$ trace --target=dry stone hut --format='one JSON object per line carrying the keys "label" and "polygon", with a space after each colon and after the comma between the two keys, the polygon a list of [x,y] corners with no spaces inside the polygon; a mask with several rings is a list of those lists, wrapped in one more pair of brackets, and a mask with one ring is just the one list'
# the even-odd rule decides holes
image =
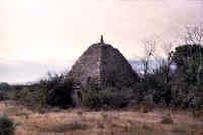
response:
{"label": "dry stone hut", "polygon": [[124,87],[128,87],[135,83],[138,78],[136,73],[133,70],[131,66],[121,53],[116,49],[111,46],[111,45],[104,43],[103,36],[101,36],[101,41],[98,43],[91,45],[76,62],[72,67],[71,71],[69,72],[69,76],[73,81],[73,94],[76,99],[78,103],[80,98],[81,99],[83,91],[90,83],[94,83],[97,87],[102,89],[108,87],[115,87],[119,88]]}

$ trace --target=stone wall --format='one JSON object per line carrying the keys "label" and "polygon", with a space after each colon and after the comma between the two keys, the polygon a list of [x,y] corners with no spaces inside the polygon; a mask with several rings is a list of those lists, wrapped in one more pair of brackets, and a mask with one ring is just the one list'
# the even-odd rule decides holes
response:
{"label": "stone wall", "polygon": [[79,82],[81,83],[81,87],[86,87],[89,81],[95,80],[94,81],[98,86],[99,87],[104,88],[109,86],[122,87],[127,87],[134,83],[136,81],[137,77],[136,73],[133,70],[131,66],[121,53],[110,45],[102,43],[103,44],[99,43],[98,44],[94,44],[87,49],[83,54],[76,62],[73,66],[69,74],[75,82]]}
{"label": "stone wall", "polygon": [[101,59],[100,70],[100,74],[102,79],[101,83],[103,84],[100,86],[105,87],[112,86],[121,88],[122,87],[127,87],[131,85],[137,80],[137,76],[135,72],[133,70],[131,66],[121,53],[110,45],[105,45],[101,46]]}

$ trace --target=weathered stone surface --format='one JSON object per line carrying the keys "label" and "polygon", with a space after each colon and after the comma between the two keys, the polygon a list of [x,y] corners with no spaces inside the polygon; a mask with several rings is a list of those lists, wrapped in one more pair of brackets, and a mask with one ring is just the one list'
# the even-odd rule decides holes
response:
{"label": "weathered stone surface", "polygon": [[[106,44],[102,41],[101,43],[94,44],[87,49],[84,53],[76,62],[73,66],[69,74],[69,77],[71,77],[76,85],[76,89],[85,88],[88,84],[90,82],[94,82],[98,87],[103,88],[111,86],[120,88],[123,87],[127,87],[131,85],[136,82],[137,78],[137,75],[133,70],[131,66],[121,53],[110,45]],[[79,87],[77,86],[80,85]]]}

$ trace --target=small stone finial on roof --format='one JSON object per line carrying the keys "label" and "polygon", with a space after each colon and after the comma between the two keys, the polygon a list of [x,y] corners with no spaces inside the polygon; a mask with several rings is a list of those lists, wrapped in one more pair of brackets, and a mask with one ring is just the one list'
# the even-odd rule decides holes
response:
{"label": "small stone finial on roof", "polygon": [[104,44],[104,42],[103,35],[101,35],[100,43],[103,44]]}

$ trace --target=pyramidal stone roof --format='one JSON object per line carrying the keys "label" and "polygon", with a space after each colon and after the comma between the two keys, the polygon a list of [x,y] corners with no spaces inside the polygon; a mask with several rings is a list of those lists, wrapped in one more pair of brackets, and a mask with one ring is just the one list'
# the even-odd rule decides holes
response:
{"label": "pyramidal stone roof", "polygon": [[71,77],[73,81],[73,83],[79,84],[81,88],[82,87],[84,88],[88,86],[88,84],[92,83],[96,84],[99,88],[112,87],[127,87],[133,84],[138,79],[137,75],[133,70],[131,66],[125,58],[117,49],[112,47],[111,45],[104,43],[103,36],[101,36],[101,38],[100,42],[92,45],[88,48],[76,62],[72,67],[71,71],[69,73],[69,77]]}

